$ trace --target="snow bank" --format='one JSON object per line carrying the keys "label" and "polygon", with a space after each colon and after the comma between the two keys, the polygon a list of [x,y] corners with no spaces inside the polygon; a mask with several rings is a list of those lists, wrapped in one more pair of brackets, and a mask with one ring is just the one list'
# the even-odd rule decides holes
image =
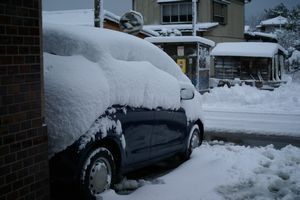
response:
{"label": "snow bank", "polygon": [[215,142],[210,144],[205,143],[193,153],[191,159],[164,176],[159,177],[161,184],[146,184],[129,195],[118,195],[112,190],[107,191],[101,196],[106,200],[137,200],[141,199],[146,200],[193,200],[197,199],[210,200],[219,200],[226,199],[231,200],[244,199],[255,200],[262,199],[266,200],[281,199],[300,199],[300,149],[292,146],[288,146],[279,150],[274,149],[272,146],[253,148]]}
{"label": "snow bank", "polygon": [[250,111],[260,113],[272,112],[273,113],[293,113],[300,114],[300,84],[296,83],[288,83],[272,91],[259,90],[257,88],[245,85],[241,86],[237,85],[230,88],[226,87],[218,87],[211,90],[210,93],[205,93],[202,97],[203,107],[205,110],[234,111]]}
{"label": "snow bank", "polygon": [[45,79],[45,95],[46,103],[45,110],[49,133],[50,156],[70,145],[82,135],[88,131],[98,117],[110,106],[115,104],[154,109],[158,107],[175,110],[183,106],[186,110],[187,116],[189,120],[201,118],[201,106],[199,94],[195,94],[196,98],[181,104],[180,97],[180,89],[188,87],[194,89],[190,81],[181,71],[174,61],[158,48],[148,42],[129,35],[113,31],[82,27],[54,25],[45,25],[44,30],[44,51],[49,53],[44,53]]}

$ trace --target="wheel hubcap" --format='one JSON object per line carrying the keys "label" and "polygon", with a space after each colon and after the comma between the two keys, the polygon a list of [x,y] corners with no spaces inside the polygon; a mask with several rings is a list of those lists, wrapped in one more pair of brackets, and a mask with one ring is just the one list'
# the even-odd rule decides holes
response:
{"label": "wheel hubcap", "polygon": [[112,174],[111,167],[107,159],[103,158],[98,158],[100,159],[96,160],[91,168],[91,170],[89,178],[89,187],[90,191],[93,195],[97,195],[101,193],[110,187]]}
{"label": "wheel hubcap", "polygon": [[199,146],[199,141],[200,143],[199,137],[197,133],[198,132],[194,132],[191,139],[191,150],[193,150]]}

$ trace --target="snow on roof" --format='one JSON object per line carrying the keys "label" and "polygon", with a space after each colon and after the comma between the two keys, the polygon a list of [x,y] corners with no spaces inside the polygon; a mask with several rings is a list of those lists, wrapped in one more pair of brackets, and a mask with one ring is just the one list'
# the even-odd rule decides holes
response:
{"label": "snow on roof", "polygon": [[270,19],[262,21],[261,21],[260,25],[262,26],[266,26],[279,25],[283,25],[287,24],[287,18],[280,16]]}
{"label": "snow on roof", "polygon": [[214,56],[231,56],[250,57],[267,57],[272,58],[280,50],[286,53],[286,50],[278,44],[274,43],[260,42],[235,42],[233,43],[221,43],[217,44],[215,48],[212,50],[211,55]]}
{"label": "snow on roof", "polygon": [[196,36],[172,36],[168,37],[148,37],[144,39],[152,43],[167,43],[184,42],[199,42],[201,43],[212,47],[215,46],[215,42],[212,41],[208,39],[202,37]]}
{"label": "snow on roof", "polygon": [[140,32],[146,35],[151,36],[158,36],[161,35],[157,32],[147,28],[142,27],[144,28],[140,31]]}
{"label": "snow on roof", "polygon": [[[186,30],[187,31],[191,31],[193,27],[192,28],[192,24],[169,24],[167,25],[146,25],[143,27],[156,31],[161,31],[166,29],[168,30],[177,29],[182,31]],[[206,31],[208,29],[218,26],[218,23],[212,22],[214,23],[210,23],[208,22],[206,23],[197,23],[196,26],[197,31]]]}
{"label": "snow on roof", "polygon": [[259,32],[245,32],[245,33],[250,35],[253,36],[260,36],[269,38],[274,39],[278,40],[277,39],[277,38],[276,34],[269,33]]}
{"label": "snow on roof", "polygon": [[[80,9],[78,10],[71,10],[51,11],[43,11],[43,22],[47,23],[58,24],[78,25],[85,26],[94,26],[94,9]],[[105,19],[112,21],[119,24],[120,18],[121,17],[109,11],[105,10],[104,15]],[[160,34],[150,29],[144,28],[141,32],[147,35],[152,36],[157,36]]]}

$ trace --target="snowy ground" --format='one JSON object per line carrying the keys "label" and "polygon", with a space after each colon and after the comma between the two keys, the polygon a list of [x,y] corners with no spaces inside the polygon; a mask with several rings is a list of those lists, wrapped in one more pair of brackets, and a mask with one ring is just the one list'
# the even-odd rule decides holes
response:
{"label": "snowy ground", "polygon": [[103,199],[108,200],[118,199],[119,200],[141,200],[217,200],[221,199],[236,200],[252,199],[259,200],[279,199],[290,200],[295,200],[300,199],[300,149],[292,146],[288,146],[280,150],[276,150],[271,146],[257,148],[253,148],[241,146],[236,146],[232,144],[225,144],[218,142],[213,142],[209,144],[205,143],[198,149],[193,154],[191,159],[169,173],[151,182],[141,180],[137,181],[132,180],[123,182],[119,187],[128,188],[140,187],[132,193],[127,195],[119,195],[113,190],[109,190],[102,195]]}
{"label": "snowy ground", "polygon": [[206,118],[205,123],[207,131],[216,131],[225,130],[229,132],[236,132],[277,135],[300,136],[300,84],[297,80],[292,82],[290,78],[288,83],[281,86],[273,91],[259,90],[257,88],[244,85],[245,86],[235,86],[230,88],[222,87],[212,89],[211,92],[203,95],[203,107]]}

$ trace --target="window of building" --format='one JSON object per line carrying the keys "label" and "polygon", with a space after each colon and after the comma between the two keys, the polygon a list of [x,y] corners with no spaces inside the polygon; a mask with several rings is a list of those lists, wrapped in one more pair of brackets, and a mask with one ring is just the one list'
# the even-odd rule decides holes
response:
{"label": "window of building", "polygon": [[185,3],[178,3],[166,4],[162,4],[162,23],[181,23],[192,22],[192,4],[191,2],[187,2]]}
{"label": "window of building", "polygon": [[214,22],[218,22],[219,24],[223,24],[223,25],[227,23],[227,4],[222,3],[217,1],[214,1],[213,4],[213,20]]}

